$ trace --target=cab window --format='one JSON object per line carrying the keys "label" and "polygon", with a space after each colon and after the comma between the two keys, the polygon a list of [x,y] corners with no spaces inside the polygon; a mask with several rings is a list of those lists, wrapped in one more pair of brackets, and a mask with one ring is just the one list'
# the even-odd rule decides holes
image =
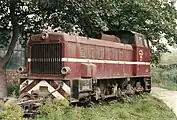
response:
{"label": "cab window", "polygon": [[144,40],[142,36],[138,35],[136,35],[136,42],[137,46],[145,47],[144,46]]}
{"label": "cab window", "polygon": [[148,47],[148,42],[146,38],[144,38],[144,43],[145,47]]}

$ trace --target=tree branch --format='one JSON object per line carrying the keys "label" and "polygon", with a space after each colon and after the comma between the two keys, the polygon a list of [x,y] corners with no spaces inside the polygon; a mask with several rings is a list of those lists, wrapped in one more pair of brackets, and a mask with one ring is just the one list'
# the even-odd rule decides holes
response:
{"label": "tree branch", "polygon": [[16,3],[17,5],[16,0],[10,0],[10,14],[12,26],[13,27],[12,36],[10,44],[8,48],[8,50],[4,58],[3,59],[2,63],[3,67],[5,67],[9,60],[12,55],[13,52],[16,44],[18,40],[19,32],[20,34],[19,26],[17,22],[17,16],[15,15],[15,11],[16,5]]}

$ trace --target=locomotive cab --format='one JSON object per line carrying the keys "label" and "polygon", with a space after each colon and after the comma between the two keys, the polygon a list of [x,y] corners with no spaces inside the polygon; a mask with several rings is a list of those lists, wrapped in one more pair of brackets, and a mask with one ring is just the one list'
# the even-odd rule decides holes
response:
{"label": "locomotive cab", "polygon": [[[119,38],[120,39],[120,43],[134,45],[139,45],[143,46],[144,43],[147,48],[148,46],[147,40],[146,40],[144,35],[133,31],[119,30],[121,31],[106,31],[102,33],[109,35],[113,35]],[[143,40],[138,40],[141,39]]]}
{"label": "locomotive cab", "polygon": [[[136,62],[141,64],[141,63],[145,62],[149,65],[150,61],[150,47],[149,42],[144,35],[133,31],[129,31],[121,30],[117,32],[113,31],[108,31],[104,32],[105,34],[117,36],[120,40],[120,43],[122,43],[126,45],[131,45],[133,48],[133,61],[137,61]],[[137,76],[144,75],[149,75],[150,70],[149,66],[140,66],[139,64],[135,64],[134,66],[133,75]]]}

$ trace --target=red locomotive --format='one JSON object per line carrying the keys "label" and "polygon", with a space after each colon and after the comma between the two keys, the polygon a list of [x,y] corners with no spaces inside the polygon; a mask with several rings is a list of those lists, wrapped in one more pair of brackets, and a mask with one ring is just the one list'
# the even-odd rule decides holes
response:
{"label": "red locomotive", "polygon": [[48,93],[55,98],[63,99],[64,98],[68,99],[71,102],[75,102],[83,100],[89,100],[93,99],[95,100],[104,99],[112,97],[119,97],[126,94],[133,94],[137,92],[151,92],[150,61],[150,50],[149,43],[145,36],[139,33],[128,31],[121,30],[121,31],[115,33],[110,31],[100,35],[98,38],[89,38],[75,35],[71,35],[64,33],[49,32],[43,34],[33,35],[28,42],[27,47],[27,62],[25,67],[21,67],[17,70],[22,73],[27,73],[27,78],[20,78],[20,90],[21,98],[30,99],[35,99],[41,97],[45,97]]}

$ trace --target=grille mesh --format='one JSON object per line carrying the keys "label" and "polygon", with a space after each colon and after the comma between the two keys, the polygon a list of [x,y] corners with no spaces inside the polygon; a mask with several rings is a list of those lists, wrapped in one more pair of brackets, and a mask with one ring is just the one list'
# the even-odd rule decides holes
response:
{"label": "grille mesh", "polygon": [[31,73],[34,74],[60,74],[61,68],[61,55],[62,57],[61,45],[60,43],[54,44],[35,44],[31,45]]}

